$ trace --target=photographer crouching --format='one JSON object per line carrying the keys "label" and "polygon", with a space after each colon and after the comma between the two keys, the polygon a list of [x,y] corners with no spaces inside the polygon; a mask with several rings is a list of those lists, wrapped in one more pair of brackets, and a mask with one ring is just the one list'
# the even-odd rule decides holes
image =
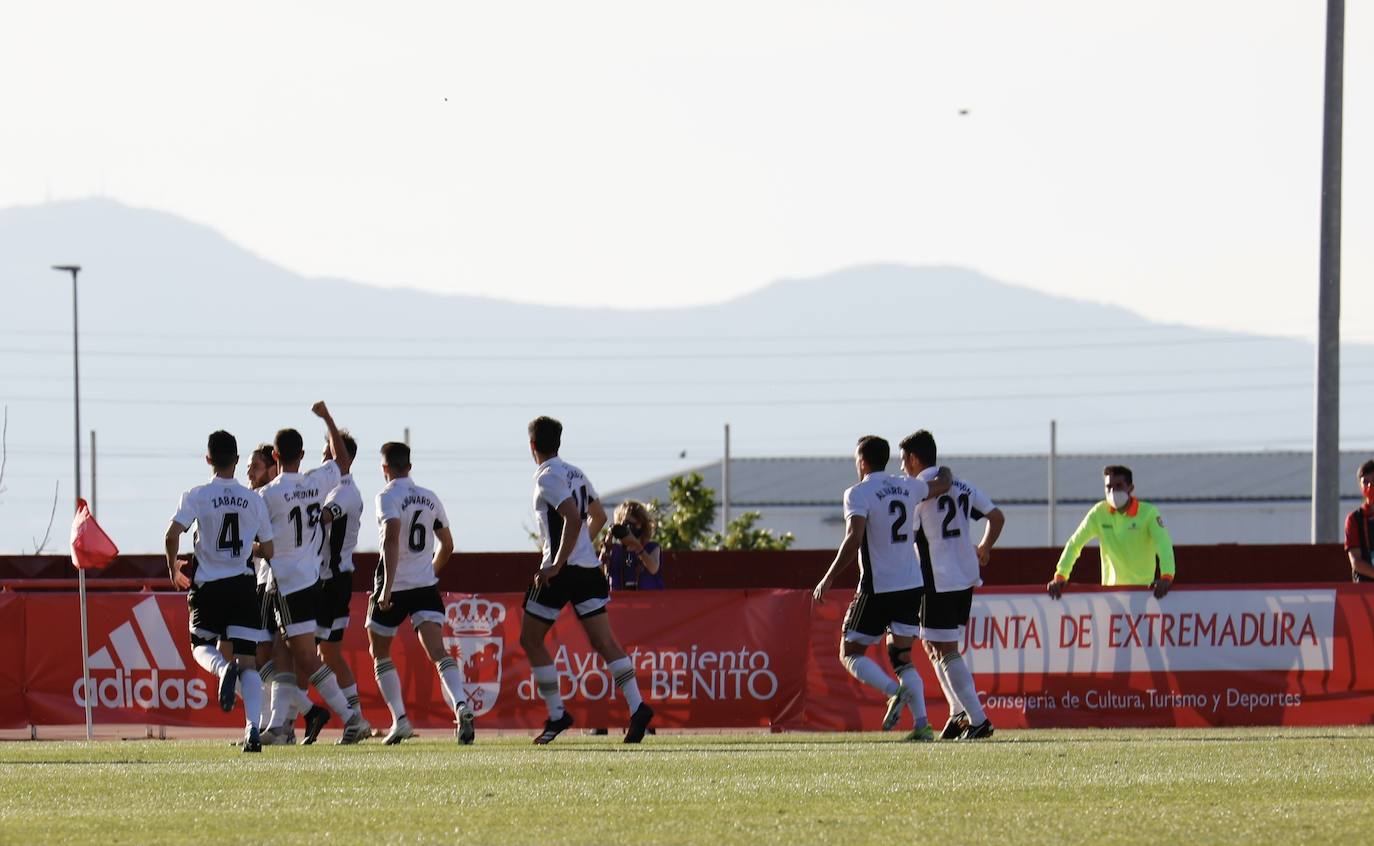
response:
{"label": "photographer crouching", "polygon": [[661,552],[659,544],[653,540],[655,525],[645,506],[637,501],[628,500],[617,506],[600,558],[613,590],[661,590],[665,587],[661,567]]}

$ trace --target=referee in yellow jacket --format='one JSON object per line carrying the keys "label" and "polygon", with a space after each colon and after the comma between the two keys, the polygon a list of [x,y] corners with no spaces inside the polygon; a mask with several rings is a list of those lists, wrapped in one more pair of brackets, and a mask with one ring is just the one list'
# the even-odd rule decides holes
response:
{"label": "referee in yellow jacket", "polygon": [[[1135,498],[1132,473],[1126,466],[1113,465],[1104,467],[1105,500],[1095,504],[1066,543],[1047,591],[1051,598],[1058,600],[1083,547],[1094,538],[1099,540],[1102,565],[1102,584],[1107,586],[1126,585],[1151,586],[1157,599],[1165,596],[1171,587],[1175,572],[1175,562],[1172,542],[1163,520],[1154,505]],[[1156,557],[1159,573],[1156,579]]]}

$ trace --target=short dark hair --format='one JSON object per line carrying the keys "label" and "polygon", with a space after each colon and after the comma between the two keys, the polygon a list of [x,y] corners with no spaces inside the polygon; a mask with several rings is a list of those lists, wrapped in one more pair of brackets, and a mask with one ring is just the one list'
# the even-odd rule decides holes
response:
{"label": "short dark hair", "polygon": [[537,452],[544,455],[556,455],[561,447],[562,424],[556,419],[546,416],[540,416],[531,421],[528,426],[529,437]]}
{"label": "short dark hair", "polygon": [[1367,460],[1360,465],[1357,475],[1357,480],[1361,480],[1364,475],[1374,472],[1374,460]]}
{"label": "short dark hair", "polygon": [[1133,477],[1132,472],[1128,467],[1120,465],[1109,465],[1104,468],[1103,473],[1104,477],[1117,476],[1123,477],[1127,485],[1133,485]]}
{"label": "short dark hair", "polygon": [[274,446],[283,462],[295,462],[302,458],[304,451],[304,443],[301,434],[293,428],[285,428],[278,431],[274,438]]}
{"label": "short dark hair", "polygon": [[921,464],[930,467],[935,466],[937,461],[937,447],[933,435],[927,430],[921,429],[909,435],[900,442],[900,447],[903,452],[914,455]]}
{"label": "short dark hair", "polygon": [[253,454],[262,460],[267,467],[272,467],[276,465],[276,460],[273,454],[274,446],[269,443],[261,443],[255,449]]}
{"label": "short dark hair", "polygon": [[225,469],[234,465],[238,457],[237,443],[234,435],[222,430],[217,430],[209,435],[207,442],[207,452],[215,469]]}
{"label": "short dark hair", "polygon": [[346,449],[349,454],[350,460],[356,459],[358,448],[356,441],[350,433],[346,430],[340,430],[340,436],[344,443]]}
{"label": "short dark hair", "polygon": [[874,435],[865,435],[858,439],[857,450],[872,471],[881,471],[885,469],[890,458],[890,445],[884,438]]}
{"label": "short dark hair", "polygon": [[400,442],[387,442],[382,446],[380,451],[388,467],[397,471],[406,471],[411,465],[411,454],[409,446]]}

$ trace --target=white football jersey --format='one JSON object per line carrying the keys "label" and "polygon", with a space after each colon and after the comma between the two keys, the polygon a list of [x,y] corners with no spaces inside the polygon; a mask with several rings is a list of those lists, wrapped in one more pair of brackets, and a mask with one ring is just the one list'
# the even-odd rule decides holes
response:
{"label": "white football jersey", "polygon": [[208,483],[194,487],[183,494],[173,521],[188,529],[194,524],[196,530],[193,543],[197,565],[193,581],[198,584],[252,573],[249,562],[253,540],[273,541],[273,530],[263,501],[252,491],[235,480],[216,477]]}
{"label": "white football jersey", "polygon": [[[919,524],[915,541],[923,572],[932,582],[937,592],[959,591],[982,584],[971,523],[982,519],[996,507],[985,494],[963,480],[954,479],[949,490],[940,496],[922,503],[918,510]],[[919,474],[918,479],[932,479],[938,472],[938,468],[928,468]]]}
{"label": "white football jersey", "polygon": [[260,490],[270,516],[274,536],[274,555],[270,562],[273,579],[280,595],[285,596],[308,588],[319,580],[325,540],[320,514],[326,497],[338,484],[341,475],[337,464],[331,460],[307,472],[283,473]]}
{"label": "white football jersey", "polygon": [[384,571],[385,563],[385,528],[388,520],[397,519],[401,520],[399,546],[400,554],[392,587],[393,593],[401,591],[435,585],[438,581],[433,562],[435,531],[449,527],[448,517],[441,503],[432,491],[414,484],[408,476],[391,481],[375,498],[381,551],[376,581],[379,590]]}
{"label": "white football jersey", "polygon": [[921,587],[923,583],[920,566],[913,545],[917,505],[930,493],[926,481],[877,472],[868,474],[862,481],[846,490],[844,496],[844,514],[846,521],[852,516],[860,516],[866,519],[865,531],[859,551],[860,571],[860,590],[869,593],[884,593]]}
{"label": "white football jersey", "polygon": [[535,483],[533,506],[540,535],[542,550],[541,566],[551,565],[559,552],[564,522],[557,509],[568,497],[573,497],[582,519],[582,525],[574,548],[567,561],[570,566],[600,568],[600,563],[585,523],[589,504],[599,499],[595,489],[581,470],[556,456],[539,465],[534,477]]}
{"label": "white football jersey", "polygon": [[335,506],[341,513],[327,527],[328,535],[325,558],[322,565],[321,578],[326,579],[338,573],[348,573],[354,570],[353,556],[358,544],[358,537],[364,506],[362,497],[350,473],[341,477],[339,484],[328,495],[325,502],[326,507]]}

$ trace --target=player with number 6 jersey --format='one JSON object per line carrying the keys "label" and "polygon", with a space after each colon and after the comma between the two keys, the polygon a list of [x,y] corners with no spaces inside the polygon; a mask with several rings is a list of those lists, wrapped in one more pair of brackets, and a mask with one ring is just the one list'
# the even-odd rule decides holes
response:
{"label": "player with number 6 jersey", "polygon": [[[1005,521],[1002,513],[985,494],[964,480],[954,479],[948,492],[922,503],[918,509],[915,542],[923,574],[924,588],[920,606],[921,637],[950,709],[950,716],[940,738],[974,740],[992,736],[993,727],[981,705],[973,677],[958,648],[970,614],[974,588],[981,584],[980,567],[985,565]],[[932,433],[921,429],[901,441],[902,463],[909,476],[922,480],[929,479],[936,473],[937,449]],[[975,547],[972,537],[972,521],[987,519],[983,540]]]}
{"label": "player with number 6 jersey", "polygon": [[548,744],[575,722],[562,703],[557,670],[544,641],[564,606],[570,603],[592,646],[603,657],[630,710],[630,719],[624,742],[641,743],[654,714],[652,708],[642,700],[633,663],[614,636],[606,611],[610,587],[591,540],[607,523],[607,515],[590,480],[581,470],[559,458],[563,425],[552,417],[540,416],[527,426],[531,454],[537,465],[533,502],[542,548],[542,563],[524,604],[520,640],[529,659],[536,690],[545,701],[549,715],[542,732],[533,740],[538,745]]}
{"label": "player with number 6 jersey", "polygon": [[[929,496],[942,494],[949,486],[949,470],[928,481],[895,476],[886,472],[891,450],[886,439],[870,434],[858,440],[854,464],[861,481],[844,492],[846,535],[827,572],[813,591],[813,600],[821,604],[835,577],[857,557],[860,568],[859,586],[844,619],[840,648],[842,664],[853,677],[888,696],[888,708],[881,726],[886,732],[896,724],[904,707],[911,712],[915,726],[905,739],[924,742],[934,738],[925,713],[923,685],[909,658],[913,639],[918,635],[922,576],[913,545],[917,507]],[[866,654],[868,648],[883,638],[884,633],[890,634],[889,658],[898,678],[891,677]]]}
{"label": "player with number 6 jersey", "polygon": [[437,672],[446,701],[454,711],[458,741],[465,746],[475,739],[474,714],[467,704],[461,667],[445,647],[442,627],[446,620],[445,607],[438,589],[438,574],[452,555],[454,543],[446,512],[434,491],[416,485],[411,478],[411,452],[405,443],[389,442],[382,446],[382,472],[388,483],[375,498],[381,555],[369,604],[367,628],[377,682],[394,720],[384,742],[391,746],[414,735],[406,711],[399,678],[389,654],[400,625],[408,617]]}
{"label": "player with number 6 jersey", "polygon": [[[249,556],[254,540],[264,555],[272,554],[273,531],[266,508],[260,498],[233,478],[238,459],[236,438],[225,431],[216,431],[208,437],[206,461],[215,469],[213,479],[184,493],[164,538],[169,573],[176,587],[189,589],[190,637],[196,662],[219,678],[218,700],[226,713],[234,708],[236,684],[241,687],[246,717],[244,752],[260,752],[262,685],[256,662],[257,643],[267,641]],[[194,525],[195,573],[188,579],[177,557],[180,537]],[[219,649],[219,642],[226,639],[232,643],[234,660],[227,660]]]}

